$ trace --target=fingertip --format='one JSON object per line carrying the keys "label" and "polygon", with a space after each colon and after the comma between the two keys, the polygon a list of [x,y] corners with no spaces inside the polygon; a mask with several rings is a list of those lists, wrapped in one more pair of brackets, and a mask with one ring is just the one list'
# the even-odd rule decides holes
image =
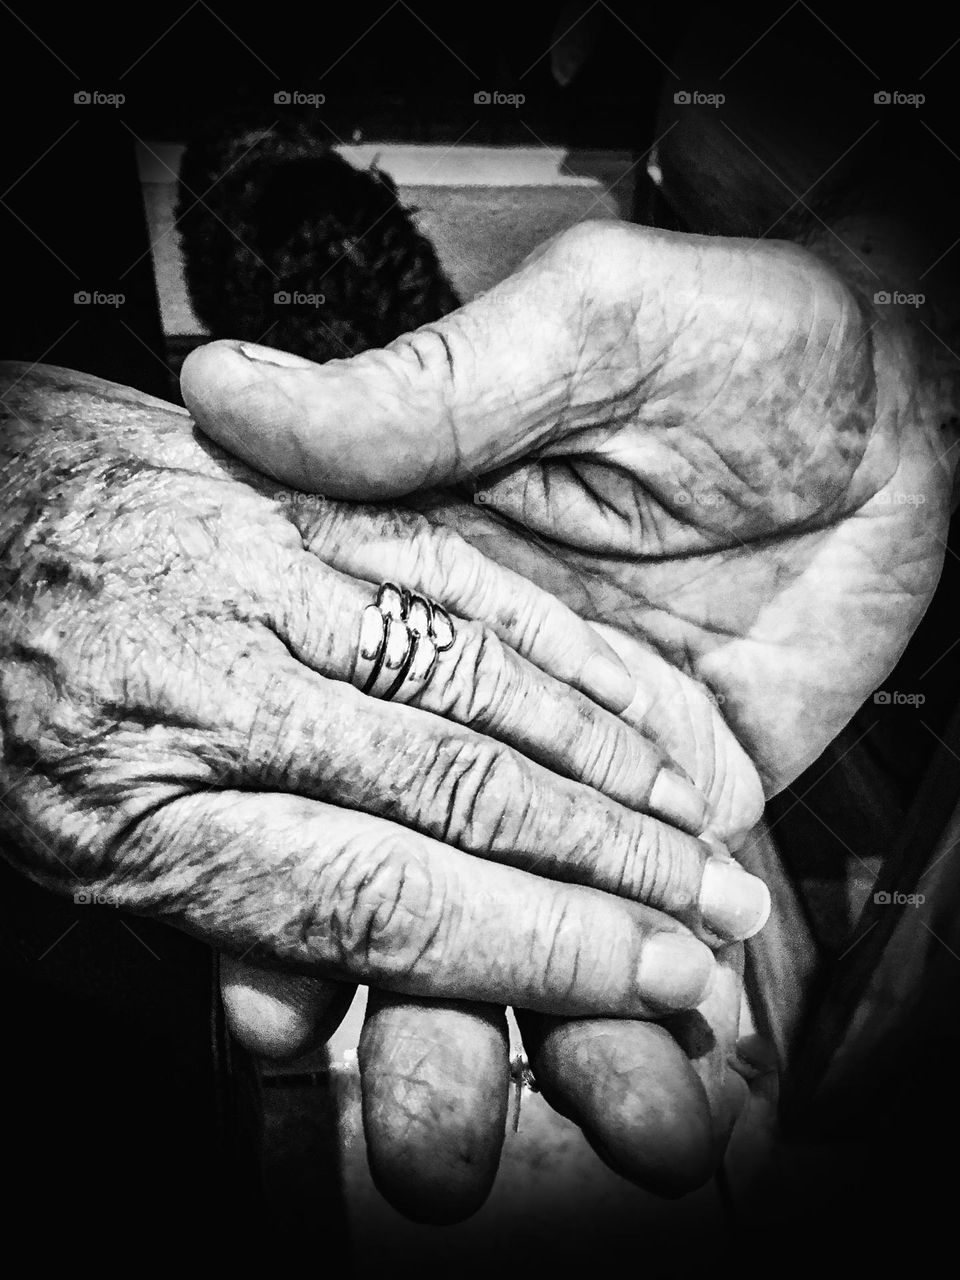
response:
{"label": "fingertip", "polygon": [[439,483],[450,470],[443,458],[437,459],[435,414],[428,397],[411,398],[395,354],[373,350],[322,365],[288,353],[234,340],[219,340],[194,350],[180,371],[183,401],[200,428],[220,445],[275,480],[331,497],[379,500],[410,493],[426,482]]}
{"label": "fingertip", "polygon": [[372,990],[359,1047],[364,1131],[371,1175],[378,1190],[395,1209],[413,1221],[434,1225],[451,1225],[471,1217],[486,1202],[496,1178],[505,1129],[509,1081],[508,1041],[503,1009],[450,1001],[411,1001]]}
{"label": "fingertip", "polygon": [[203,408],[221,410],[235,400],[248,400],[252,388],[259,386],[274,388],[286,381],[278,370],[317,372],[323,366],[299,356],[279,350],[233,339],[218,339],[198,347],[188,354],[181,368],[180,379],[181,391],[187,408],[191,410],[194,403]]}
{"label": "fingertip", "polygon": [[311,491],[327,491],[328,472],[334,481],[338,473],[335,459],[343,452],[335,423],[328,432],[319,428],[332,403],[320,398],[322,367],[299,357],[231,340],[218,340],[193,350],[181,369],[181,391],[184,403],[201,430],[222,447],[276,481]]}
{"label": "fingertip", "polygon": [[309,368],[316,367],[316,363],[296,354],[273,348],[247,342],[242,342],[237,345],[236,350],[242,357],[255,364],[264,364],[276,367],[287,368]]}
{"label": "fingertip", "polygon": [[197,424],[210,437],[255,465],[257,460],[252,452],[257,440],[248,441],[247,414],[257,393],[262,394],[267,382],[263,371],[241,353],[240,344],[232,340],[219,340],[194,349],[189,353],[181,369],[180,384],[183,401]]}
{"label": "fingertip", "polygon": [[642,945],[637,975],[638,991],[642,999],[665,1011],[696,1008],[706,998],[715,976],[716,962],[708,946],[688,933],[660,930],[647,937]]}
{"label": "fingertip", "polygon": [[674,766],[661,768],[655,779],[649,795],[649,806],[652,813],[668,822],[673,823],[689,834],[698,835],[704,828],[709,818],[709,806],[706,798],[693,782],[679,773]]}
{"label": "fingertip", "polygon": [[353,996],[353,989],[339,984],[320,981],[301,975],[288,975],[225,958],[221,967],[221,995],[228,1027],[236,1039],[252,1054],[276,1061],[288,1061],[299,1057],[316,1047],[329,1036],[344,1016]]}
{"label": "fingertip", "polygon": [[674,1200],[703,1186],[715,1169],[716,1157],[710,1114],[704,1089],[677,1043],[663,1027],[648,1022],[585,1020],[573,1022],[540,1019],[540,1027],[530,1027],[530,1015],[517,1014],[538,1083],[548,1103],[581,1126],[589,1142],[604,1162],[618,1174],[662,1197]]}
{"label": "fingertip", "polygon": [[223,375],[242,369],[243,358],[239,351],[240,344],[232,340],[216,340],[193,349],[186,357],[181,368],[180,379],[181,392],[186,406],[196,418],[194,406],[204,408],[212,391],[220,388]]}
{"label": "fingertip", "polygon": [[731,942],[742,942],[756,935],[766,924],[772,908],[771,894],[764,881],[748,872],[733,859],[711,856],[704,863],[699,900],[700,909],[705,924],[719,936]]}
{"label": "fingertip", "polygon": [[300,1011],[291,1008],[278,1001],[255,996],[243,988],[224,986],[222,994],[227,1024],[232,1035],[250,1052],[256,1056],[278,1061],[292,1060],[307,1052],[313,1045],[313,1020]]}
{"label": "fingertip", "polygon": [[581,690],[609,711],[618,715],[627,709],[633,701],[637,691],[636,681],[623,662],[605,642],[601,641],[603,648],[595,653],[586,663],[581,674]]}

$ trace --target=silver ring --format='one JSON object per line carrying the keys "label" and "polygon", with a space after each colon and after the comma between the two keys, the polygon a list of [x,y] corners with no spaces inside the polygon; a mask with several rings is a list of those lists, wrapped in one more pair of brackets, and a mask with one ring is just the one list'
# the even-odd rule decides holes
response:
{"label": "silver ring", "polygon": [[379,587],[375,602],[365,608],[362,616],[359,646],[353,682],[364,693],[386,700],[406,702],[429,681],[435,669],[439,655],[452,647],[456,634],[452,619],[443,607],[427,597],[386,582]]}

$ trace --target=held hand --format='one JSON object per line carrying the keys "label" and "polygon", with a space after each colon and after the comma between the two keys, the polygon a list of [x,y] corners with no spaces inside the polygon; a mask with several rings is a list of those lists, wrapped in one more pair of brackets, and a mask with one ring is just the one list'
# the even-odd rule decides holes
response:
{"label": "held hand", "polygon": [[[524,1041],[542,1091],[553,1106],[577,1121],[598,1153],[619,1172],[658,1194],[675,1195],[699,1186],[713,1172],[748,1090],[732,1061],[737,1038],[741,992],[739,947],[722,951],[708,997],[688,1018],[671,1020],[669,1029],[651,1022],[599,1019],[562,1020],[516,1011]],[[372,1172],[384,1196],[411,1218],[440,1222],[460,1220],[481,1205],[495,1180],[503,1138],[509,1076],[507,1025],[502,1008],[454,1001],[412,1000],[371,990],[361,1045],[360,1063],[365,1131]],[[757,816],[756,795],[718,724],[716,704],[629,636],[603,629],[637,679],[659,738],[713,802],[713,833],[728,839],[752,826]],[[294,1057],[328,1038],[345,1013],[354,989],[264,969],[224,958],[223,991],[232,1029],[251,1048],[272,1057]],[[606,943],[598,937],[589,944],[601,951]],[[715,760],[730,762],[718,771]]]}
{"label": "held hand", "polygon": [[[200,442],[186,413],[79,374],[14,367],[5,393],[4,677],[4,825],[28,858],[24,871],[52,888],[110,893],[127,909],[163,917],[232,951],[342,980],[358,979],[409,994],[515,1003],[555,1013],[624,1015],[695,1005],[710,982],[715,963],[701,938],[743,938],[760,925],[768,905],[761,883],[717,861],[693,835],[712,815],[637,714],[629,724],[569,685],[573,680],[617,708],[630,699],[634,684],[603,640],[547,595],[416,516],[347,510],[337,503],[306,507]],[[351,683],[372,567],[430,595],[448,583],[458,638],[412,706],[365,698]],[[731,759],[740,759],[747,812],[757,810],[749,770],[730,738]],[[606,939],[602,960],[583,963],[591,937]],[[469,621],[478,606],[492,625]]]}
{"label": "held hand", "polygon": [[[460,481],[477,490],[472,503],[448,490],[415,499],[434,519],[457,528],[480,548],[554,591],[586,618],[615,626],[607,638],[645,657],[654,649],[711,689],[774,793],[814,759],[893,664],[928,602],[939,572],[950,488],[949,447],[939,426],[938,403],[920,376],[909,336],[870,308],[820,260],[790,245],[686,237],[604,224],[577,228],[544,247],[521,271],[479,301],[381,351],[323,366],[221,342],[195,353],[184,368],[184,395],[202,426],[225,446],[303,488],[344,495],[382,497]],[[677,1040],[665,1041],[657,1027],[608,1022],[602,1036],[578,1023],[559,1028],[564,1053],[536,1053],[543,1089],[578,1117],[599,1150],[610,1153],[610,1133],[592,1099],[621,1097],[622,1062],[660,1062],[650,1074],[674,1101],[659,1134],[651,1136],[639,1093],[609,1112],[619,1127],[617,1166],[658,1191],[697,1183],[720,1148],[725,1102],[736,1089],[721,1054],[693,1085]],[[483,1113],[487,1084],[468,1067],[499,1032],[487,1017],[462,1022],[457,1037],[441,1034],[459,1014],[443,1009],[426,1019],[394,1012],[393,1044],[407,1042],[425,1065],[414,1093],[387,1048],[367,1054],[365,1092],[419,1118],[414,1140],[401,1143],[387,1107],[369,1106],[368,1135],[381,1150],[383,1188],[409,1207],[418,1187],[414,1176],[403,1188],[396,1169],[419,1169],[417,1150],[480,1150],[488,1179],[498,1145],[495,1125],[477,1140],[470,1124]],[[711,736],[675,707],[673,752],[696,779],[710,775]],[[478,1094],[460,1129],[451,1126],[444,1093],[469,1078]],[[735,1026],[730,995],[723,1025]],[[461,1042],[474,1054],[450,1053]]]}
{"label": "held hand", "polygon": [[201,426],[228,448],[305,489],[357,497],[393,495],[470,480],[480,505],[442,494],[430,506],[431,517],[453,524],[489,553],[555,592],[580,614],[642,638],[723,698],[723,711],[774,793],[816,757],[894,664],[929,600],[941,566],[951,480],[951,444],[940,427],[938,387],[924,385],[912,339],[890,306],[872,314],[869,305],[823,261],[792,245],[672,234],[616,224],[578,226],[547,245],[515,275],[474,303],[380,351],[318,367],[294,361],[288,369],[255,362],[223,342],[196,352],[184,368],[184,393]]}

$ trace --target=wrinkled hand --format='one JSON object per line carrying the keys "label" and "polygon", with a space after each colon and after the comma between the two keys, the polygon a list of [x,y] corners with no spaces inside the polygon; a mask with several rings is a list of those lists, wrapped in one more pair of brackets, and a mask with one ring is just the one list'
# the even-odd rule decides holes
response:
{"label": "wrinkled hand", "polygon": [[555,592],[582,615],[637,635],[723,698],[723,710],[773,793],[817,756],[891,668],[925,608],[940,573],[952,470],[935,388],[923,384],[902,307],[873,308],[820,259],[792,244],[678,235],[603,222],[577,227],[544,247],[518,273],[469,306],[379,351],[318,367],[269,368],[219,346],[198,352],[185,370],[184,392],[202,427],[228,448],[300,487],[336,495],[383,497],[467,479],[477,485],[481,507],[440,496],[430,515],[456,525],[496,557]]}
{"label": "wrinkled hand", "polygon": [[[747,936],[765,911],[764,888],[683,831],[756,816],[759,794],[750,765],[703,695],[654,655],[646,655],[640,689],[602,639],[555,600],[416,514],[301,501],[203,443],[186,414],[118,387],[61,370],[12,366],[3,385],[3,829],[24,855],[27,875],[57,890],[95,894],[186,928],[238,955],[418,996],[516,1004],[550,1013],[636,1015],[696,1005],[711,983],[715,964],[703,941]],[[349,684],[370,583],[386,576],[441,599],[459,616],[457,642],[413,706],[366,698]],[[676,768],[664,743],[678,700],[698,708],[727,748],[703,798]]]}
{"label": "wrinkled hand", "polygon": [[[274,353],[219,343],[195,353],[184,368],[184,396],[204,429],[232,451],[303,489],[366,498],[436,490],[416,500],[432,519],[457,528],[488,554],[555,592],[643,662],[653,649],[711,690],[773,793],[797,775],[826,745],[893,665],[931,597],[939,572],[948,512],[951,440],[940,429],[937,394],[924,383],[911,339],[895,314],[879,315],[824,262],[793,245],[674,235],[618,225],[580,226],[544,247],[517,274],[474,303],[380,351],[319,367]],[[698,1037],[637,1023],[564,1024],[525,1019],[524,1036],[547,1098],[580,1120],[595,1146],[614,1166],[659,1191],[683,1188],[706,1176],[744,1089],[725,1067],[735,1033],[739,988],[734,980],[708,1003]],[[495,1013],[422,1009],[420,1023],[388,1004],[374,1009],[363,1061],[368,1140],[379,1150],[380,1185],[407,1209],[433,1183],[417,1152],[497,1149],[494,1099],[503,1070],[502,1029]],[[710,775],[711,739],[675,705],[671,750],[700,783]],[[439,1197],[458,1171],[453,1157],[433,1160]],[[477,491],[472,503],[443,486],[467,482]]]}

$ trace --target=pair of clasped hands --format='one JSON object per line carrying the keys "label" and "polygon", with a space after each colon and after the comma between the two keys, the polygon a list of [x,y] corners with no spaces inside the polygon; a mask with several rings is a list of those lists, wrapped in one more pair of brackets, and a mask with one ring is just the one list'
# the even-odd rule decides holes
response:
{"label": "pair of clasped hands", "polygon": [[[106,849],[129,906],[188,928],[222,949],[224,999],[234,1033],[263,1054],[298,1055],[331,1033],[360,981],[372,987],[359,1053],[366,1139],[379,1188],[412,1217],[454,1221],[481,1203],[496,1173],[510,1088],[505,1005],[513,1006],[539,1087],[613,1168],[659,1194],[681,1193],[709,1177],[759,1070],[737,1051],[742,943],[765,923],[770,895],[730,854],[760,817],[763,801],[815,758],[892,666],[928,601],[939,572],[951,485],[943,438],[923,398],[908,340],[818,256],[790,244],[692,236],[601,222],[564,232],[487,295],[384,349],[322,366],[266,349],[219,341],[190,355],[181,378],[190,419],[153,402],[142,435],[117,428],[125,409],[108,398],[98,407],[101,452],[140,453],[149,475],[84,448],[46,537],[108,565],[109,595],[62,626],[60,663],[73,662],[115,724],[90,728],[82,809],[65,783],[60,800],[22,786],[21,811],[66,849]],[[351,684],[363,611],[385,579],[440,601],[456,619],[457,640],[408,706],[366,697]],[[155,727],[128,737],[127,703]],[[58,605],[48,591],[42,621],[49,632]],[[924,491],[925,504],[895,502],[897,492]]]}
{"label": "pair of clasped hands", "polygon": [[[341,874],[379,903],[338,921],[360,976],[375,985],[360,1048],[366,1130],[375,1172],[388,1195],[411,1212],[458,1215],[490,1186],[502,1136],[508,1063],[503,1003],[514,1004],[528,1054],[545,1097],[579,1123],[604,1160],[646,1186],[668,1194],[694,1185],[711,1170],[750,1088],[736,1054],[741,942],[762,927],[770,902],[765,887],[726,854],[760,817],[764,782],[771,792],[796,775],[841,727],[893,661],[931,592],[939,564],[936,531],[883,496],[917,483],[938,492],[941,534],[946,490],[937,436],[923,436],[920,411],[894,388],[908,357],[891,336],[880,381],[861,338],[870,318],[833,270],[795,246],[712,240],[599,223],[564,234],[488,296],[382,350],[321,367],[263,350],[220,343],[194,354],[183,374],[185,401],[206,432],[260,470],[332,501],[305,516],[294,512],[307,552],[354,579],[392,579],[437,598],[469,625],[413,712],[370,707],[381,732],[351,760],[353,732],[337,744],[351,784],[363,776],[365,817],[276,798],[275,822],[295,825],[296,848],[315,858],[338,846]],[[274,977],[231,963],[225,991],[236,1029],[254,1043],[307,1045],[340,995],[306,979],[293,993]],[[349,660],[362,594],[327,595]]]}

